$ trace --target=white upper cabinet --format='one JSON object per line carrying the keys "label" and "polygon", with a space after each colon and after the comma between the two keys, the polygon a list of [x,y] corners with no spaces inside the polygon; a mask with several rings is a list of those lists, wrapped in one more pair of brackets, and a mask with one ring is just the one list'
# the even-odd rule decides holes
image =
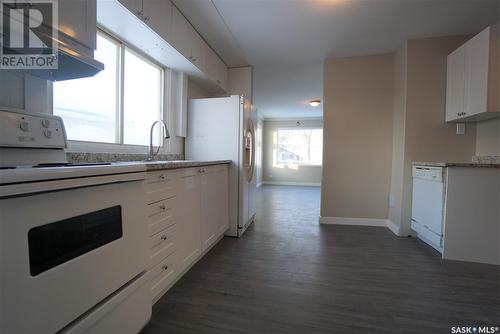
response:
{"label": "white upper cabinet", "polygon": [[93,50],[96,48],[96,0],[61,0],[58,2],[59,22],[59,31],[70,37],[74,40],[86,47]]}
{"label": "white upper cabinet", "polygon": [[205,50],[208,46],[206,43],[196,31],[194,31],[194,33],[192,37],[191,46],[191,59],[190,59],[195,66],[203,72],[206,73],[205,60]]}
{"label": "white upper cabinet", "polygon": [[478,121],[500,116],[500,42],[499,25],[487,28],[467,42],[448,56],[447,63],[446,121]]}
{"label": "white upper cabinet", "polygon": [[216,82],[218,86],[225,90],[227,90],[228,71],[227,68],[225,64],[221,59],[217,57],[216,62],[217,60],[217,65],[216,70],[217,68],[217,74],[215,78],[215,82]]}
{"label": "white upper cabinet", "polygon": [[123,5],[138,18],[151,28],[156,33],[164,39],[167,39],[171,32],[172,24],[172,9],[173,5],[170,1],[162,0],[118,0]]}
{"label": "white upper cabinet", "polygon": [[207,44],[205,52],[205,60],[206,74],[209,79],[217,84],[221,88],[224,90],[227,90],[227,81],[228,71],[226,65],[222,61]]}
{"label": "white upper cabinet", "polygon": [[173,5],[172,22],[172,32],[170,37],[168,40],[173,46],[177,50],[188,59],[200,70],[205,73],[206,72],[205,63],[205,48],[208,46],[198,33],[177,8]]}
{"label": "white upper cabinet", "polygon": [[465,72],[465,46],[462,46],[450,54],[447,61],[447,80],[446,103],[446,122],[462,117],[464,110]]}
{"label": "white upper cabinet", "polygon": [[196,32],[194,29],[176,7],[174,7],[172,13],[172,27],[171,36],[167,39],[174,47],[178,51],[187,58],[191,60],[191,46],[193,37]]}
{"label": "white upper cabinet", "polygon": [[483,113],[488,111],[487,105],[488,91],[489,54],[490,52],[490,28],[488,28],[474,37],[465,44],[465,92],[464,99],[465,115],[466,117]]}
{"label": "white upper cabinet", "polygon": [[[167,42],[169,46],[177,51],[195,67],[191,71],[190,75],[201,80],[202,84],[209,86],[208,89],[220,92],[222,90],[226,91],[227,83],[227,68],[223,61],[218,57],[184,16],[169,0],[118,0],[126,9],[134,14],[139,20],[143,22],[163,40]],[[183,72],[187,72],[183,63],[181,67]]]}
{"label": "white upper cabinet", "polygon": [[150,27],[159,35],[166,40],[171,33],[172,23],[172,10],[173,6],[170,1],[160,0],[143,0],[143,19],[146,24]]}
{"label": "white upper cabinet", "polygon": [[135,15],[138,16],[142,13],[140,13],[142,10],[142,0],[117,0],[131,12]]}

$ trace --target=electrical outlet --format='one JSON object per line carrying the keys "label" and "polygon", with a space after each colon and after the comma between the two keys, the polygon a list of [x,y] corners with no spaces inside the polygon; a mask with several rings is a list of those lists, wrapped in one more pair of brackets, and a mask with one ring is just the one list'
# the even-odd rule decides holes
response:
{"label": "electrical outlet", "polygon": [[456,126],[456,134],[459,135],[465,135],[466,129],[466,124],[464,123],[457,123]]}

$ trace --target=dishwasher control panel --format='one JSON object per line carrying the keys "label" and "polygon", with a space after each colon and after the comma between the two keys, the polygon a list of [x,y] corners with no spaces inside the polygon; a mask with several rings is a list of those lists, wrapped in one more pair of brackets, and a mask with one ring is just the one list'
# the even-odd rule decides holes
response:
{"label": "dishwasher control panel", "polygon": [[57,116],[42,114],[31,114],[20,112],[0,111],[0,147],[35,148],[66,148],[66,135],[64,125],[62,119]]}
{"label": "dishwasher control panel", "polygon": [[420,166],[419,166],[413,166],[412,176],[415,178],[438,182],[443,182],[443,167]]}

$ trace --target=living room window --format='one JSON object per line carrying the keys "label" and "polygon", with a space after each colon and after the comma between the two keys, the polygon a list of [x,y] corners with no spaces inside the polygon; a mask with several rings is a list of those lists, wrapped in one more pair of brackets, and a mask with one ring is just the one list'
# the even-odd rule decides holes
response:
{"label": "living room window", "polygon": [[276,155],[277,154],[276,160],[278,164],[318,165],[319,167],[322,163],[323,130],[318,128],[316,129],[299,129],[279,128],[277,131]]}

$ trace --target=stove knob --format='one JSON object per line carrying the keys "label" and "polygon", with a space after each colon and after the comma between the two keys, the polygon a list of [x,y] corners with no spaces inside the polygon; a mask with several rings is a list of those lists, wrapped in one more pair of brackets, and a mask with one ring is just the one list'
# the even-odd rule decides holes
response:
{"label": "stove knob", "polygon": [[52,131],[47,129],[46,128],[43,132],[46,138],[51,138],[52,136]]}
{"label": "stove knob", "polygon": [[27,132],[29,132],[31,130],[31,126],[30,126],[29,122],[25,121],[21,121],[19,125],[19,127],[22,131]]}
{"label": "stove knob", "polygon": [[44,128],[49,128],[50,124],[50,120],[46,119],[42,119],[41,124]]}

